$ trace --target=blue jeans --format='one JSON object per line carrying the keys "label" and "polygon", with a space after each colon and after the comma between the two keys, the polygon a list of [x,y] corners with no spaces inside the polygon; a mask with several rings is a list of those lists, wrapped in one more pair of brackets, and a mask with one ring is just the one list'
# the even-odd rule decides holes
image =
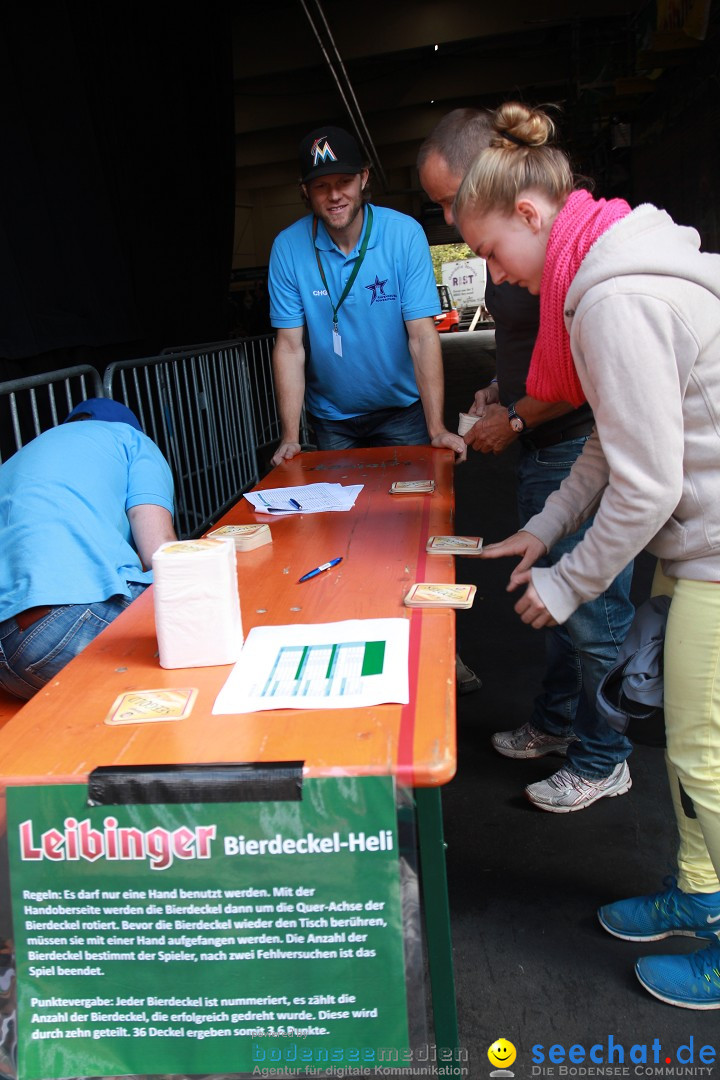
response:
{"label": "blue jeans", "polygon": [[80,652],[146,588],[146,584],[128,583],[130,598],[118,595],[94,604],[63,605],[54,607],[43,617],[22,632],[13,617],[0,622],[0,686],[16,697],[28,700]]}
{"label": "blue jeans", "polygon": [[[629,597],[633,566],[631,562],[598,599],[583,603],[564,625],[545,629],[546,669],[541,692],[535,700],[531,721],[537,728],[550,734],[567,735],[573,731],[578,738],[568,749],[568,762],[576,773],[591,780],[609,775],[617,764],[629,756],[633,746],[627,738],[612,730],[596,713],[595,702],[599,685],[607,670],[615,663],[618,650],[628,630],[635,611]],[[537,451],[523,446],[518,467],[518,508],[521,525],[541,511],[548,495],[558,488],[584,447],[587,438],[571,439]],[[538,565],[551,565],[576,546],[592,523],[590,519],[575,533],[557,543]]]}
{"label": "blue jeans", "polygon": [[378,410],[346,419],[329,419],[309,416],[315,435],[319,450],[336,450],[397,445],[424,445],[430,442],[422,404],[419,400],[410,406]]}

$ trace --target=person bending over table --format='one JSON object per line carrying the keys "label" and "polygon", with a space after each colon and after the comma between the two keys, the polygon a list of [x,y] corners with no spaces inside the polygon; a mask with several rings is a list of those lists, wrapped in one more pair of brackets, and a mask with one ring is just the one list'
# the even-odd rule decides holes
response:
{"label": "person bending over table", "polygon": [[[692,1009],[720,1009],[720,487],[720,255],[701,252],[697,231],[676,225],[667,213],[645,203],[634,210],[622,199],[603,200],[577,188],[566,154],[551,144],[553,126],[546,112],[509,102],[494,113],[492,139],[463,180],[453,210],[469,247],[488,260],[494,280],[520,283],[540,296],[540,329],[528,377],[528,392],[545,401],[590,402],[596,427],[568,477],[520,533],[486,549],[484,557],[520,556],[508,588],[526,587],[515,608],[523,621],[536,628],[566,621],[583,602],[600,594],[628,561],[645,548],[659,558],[672,595],[664,647],[664,700],[668,772],[680,838],[677,881],[656,894],[606,904],[598,914],[604,929],[628,941],[654,941],[676,934],[706,938],[712,943],[691,954],[642,956],[634,968],[643,987],[664,1002]],[[551,567],[536,565],[551,547],[594,513],[594,520],[578,545]]]}
{"label": "person bending over table", "polygon": [[143,432],[133,411],[110,399],[89,399],[74,408],[63,424],[39,435],[0,466],[0,686],[18,698],[29,699],[131,603],[151,582],[151,556],[162,543],[176,539],[173,523],[173,483],[171,470],[157,446]]}
{"label": "person bending over table", "polygon": [[[544,631],[546,664],[540,693],[536,696],[530,720],[513,729],[494,732],[490,743],[499,754],[512,759],[538,758],[547,755],[566,757],[567,763],[547,778],[525,786],[525,795],[532,804],[545,811],[563,813],[583,810],[601,799],[626,793],[632,785],[627,760],[633,747],[628,739],[611,728],[594,707],[599,685],[614,664],[635,612],[629,596],[633,568],[630,562],[600,596],[581,605],[562,626],[549,627]],[[484,299],[495,321],[496,380],[477,392],[468,411],[479,419],[464,440],[477,451],[500,453],[517,440],[519,447],[517,470],[517,506],[520,525],[542,510],[546,497],[560,486],[590,436],[594,422],[587,401],[575,408],[565,402],[545,402],[527,395],[526,381],[539,324],[539,299],[519,285],[503,281],[496,284],[488,272]],[[430,198],[441,206],[448,226],[454,224],[452,205],[463,178],[479,153],[488,147],[493,134],[491,113],[466,107],[454,110],[443,118],[421,146],[418,157],[419,180]],[[590,521],[554,545],[545,560],[548,566],[573,549],[589,527]]]}

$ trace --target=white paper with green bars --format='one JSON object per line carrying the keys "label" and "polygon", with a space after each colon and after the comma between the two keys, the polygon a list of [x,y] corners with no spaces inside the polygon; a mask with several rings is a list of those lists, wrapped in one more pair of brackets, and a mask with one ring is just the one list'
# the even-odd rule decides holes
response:
{"label": "white paper with green bars", "polygon": [[409,623],[407,619],[389,618],[385,619],[347,620],[331,623],[254,627],[248,634],[240,656],[219,694],[213,708],[213,714],[231,714],[283,708],[323,709],[364,707],[389,702],[405,704],[409,701],[408,657],[409,651]]}

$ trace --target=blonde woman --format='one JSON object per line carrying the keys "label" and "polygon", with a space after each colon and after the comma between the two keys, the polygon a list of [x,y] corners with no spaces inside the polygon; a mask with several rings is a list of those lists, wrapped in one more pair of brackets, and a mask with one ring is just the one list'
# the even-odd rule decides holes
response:
{"label": "blonde woman", "polygon": [[[691,954],[647,956],[637,961],[636,972],[645,989],[667,1003],[694,1009],[720,1009],[720,498],[720,256],[701,252],[697,232],[675,224],[666,212],[645,204],[633,210],[621,199],[606,201],[577,188],[567,156],[552,144],[553,123],[544,111],[509,102],[493,114],[494,137],[467,174],[455,199],[454,214],[466,241],[488,263],[494,281],[521,284],[540,296],[540,327],[527,382],[527,393],[543,401],[589,402],[597,426],[567,479],[521,532],[485,550],[485,557],[520,556],[508,589],[525,588],[514,610],[534,628],[564,622],[580,604],[599,595],[626,564],[644,548],[657,556],[673,590],[665,644],[665,704],[668,770],[680,836],[677,880],[657,894],[608,904],[599,911],[600,924],[613,935],[631,941],[654,941],[676,934],[707,938],[711,943]],[[593,514],[595,519],[580,543],[552,567],[534,567],[536,560]]]}

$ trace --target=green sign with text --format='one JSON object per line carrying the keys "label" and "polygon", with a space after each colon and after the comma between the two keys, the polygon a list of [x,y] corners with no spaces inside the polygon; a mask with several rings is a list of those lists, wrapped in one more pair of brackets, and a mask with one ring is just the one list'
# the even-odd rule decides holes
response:
{"label": "green sign with text", "polygon": [[138,1074],[248,1073],[258,1075],[271,1066],[300,1074],[386,1060],[387,1049],[407,1049],[408,1032],[395,798],[391,777],[307,780],[299,802],[88,807],[85,785],[8,789],[10,869],[18,979],[19,1080],[55,1080],[62,1077]]}

